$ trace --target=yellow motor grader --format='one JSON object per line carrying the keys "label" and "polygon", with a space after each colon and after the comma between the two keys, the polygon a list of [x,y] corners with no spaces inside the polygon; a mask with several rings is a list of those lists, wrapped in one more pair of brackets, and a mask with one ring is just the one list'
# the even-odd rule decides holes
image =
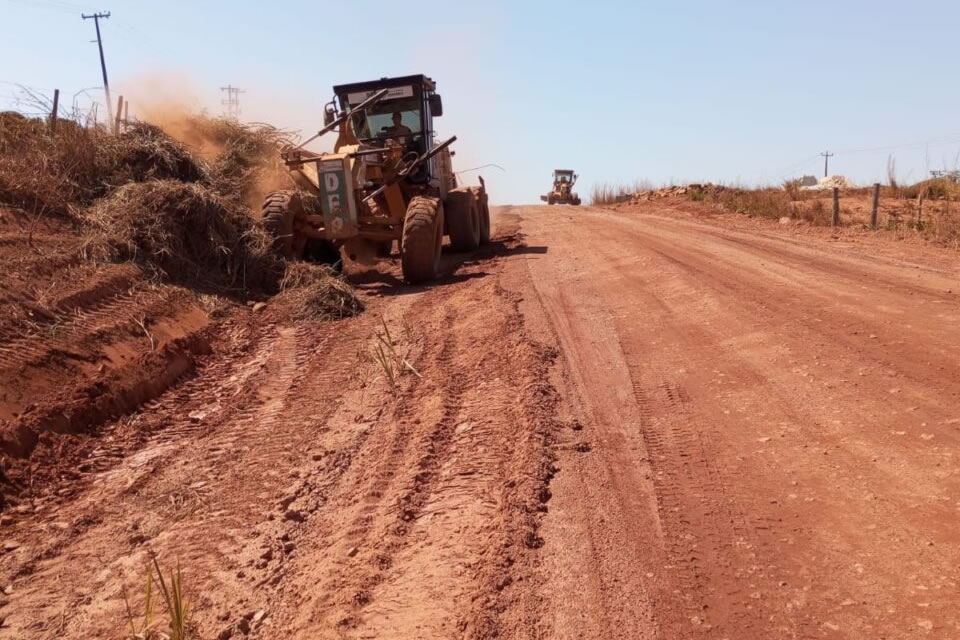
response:
{"label": "yellow motor grader", "polygon": [[579,176],[572,170],[564,169],[555,169],[553,173],[553,188],[549,194],[541,196],[541,200],[551,205],[559,203],[563,204],[580,205],[581,201],[577,193],[572,191],[573,186]]}
{"label": "yellow motor grader", "polygon": [[[394,240],[398,242],[404,279],[412,284],[438,278],[442,240],[448,235],[453,251],[471,251],[490,241],[489,204],[483,178],[478,186],[460,186],[452,167],[450,146],[457,136],[438,142],[432,121],[443,114],[442,102],[434,80],[422,74],[334,86],[334,98],[324,109],[325,126],[316,135],[295,148],[285,148],[281,155],[298,189],[268,193],[262,209],[262,225],[272,237],[274,247],[284,258],[333,262],[342,254],[362,262],[391,255]],[[331,153],[313,153],[302,147],[332,130],[339,133]]]}

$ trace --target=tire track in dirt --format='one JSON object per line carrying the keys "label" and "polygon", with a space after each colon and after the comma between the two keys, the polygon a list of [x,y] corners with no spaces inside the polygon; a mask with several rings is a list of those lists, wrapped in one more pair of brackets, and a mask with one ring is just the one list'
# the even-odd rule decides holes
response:
{"label": "tire track in dirt", "polygon": [[[101,447],[90,461],[89,471],[101,469],[76,498],[49,509],[59,521],[88,522],[81,530],[70,531],[40,555],[16,568],[6,556],[2,572],[18,586],[8,610],[8,625],[31,619],[34,631],[49,627],[65,600],[87,597],[87,602],[65,617],[66,628],[87,634],[113,617],[89,616],[88,611],[119,611],[117,583],[137,575],[148,548],[158,552],[167,563],[178,557],[198,581],[194,588],[204,594],[210,617],[216,613],[216,601],[231,606],[251,599],[257,588],[281,563],[260,560],[262,527],[274,518],[272,508],[290,488],[287,470],[297,469],[316,428],[335,410],[346,371],[328,366],[329,361],[350,361],[359,341],[321,324],[264,330],[264,337],[236,338],[247,345],[231,358],[212,361],[197,377],[155,399],[144,412],[117,424],[117,444]],[[109,557],[110,573],[90,570],[103,585],[91,592],[91,583],[52,584],[49,580],[69,562],[72,575],[80,576],[93,548]],[[106,542],[125,529],[129,540],[118,549]],[[150,436],[130,449],[130,428]],[[252,519],[262,525],[251,530],[251,516],[264,501],[271,507]],[[39,527],[49,530],[51,520],[40,517]],[[27,535],[27,529],[17,529],[15,535]],[[181,546],[188,539],[199,544]]]}
{"label": "tire track in dirt", "polygon": [[[595,405],[609,396],[589,376],[617,385],[615,378],[599,372],[619,356],[627,362],[629,389],[645,419],[640,421],[650,468],[668,563],[628,559],[601,541],[600,560],[610,554],[647,571],[652,615],[658,629],[636,637],[724,637],[915,636],[918,629],[954,628],[945,590],[952,580],[957,536],[944,527],[952,485],[948,450],[957,434],[943,427],[953,420],[948,391],[956,381],[949,364],[923,368],[947,342],[948,333],[928,315],[914,312],[902,329],[906,336],[930,336],[916,351],[884,337],[879,329],[894,310],[946,299],[935,283],[942,273],[898,292],[896,265],[869,266],[859,279],[854,259],[832,276],[831,257],[821,254],[811,272],[799,258],[779,268],[763,269],[776,259],[775,248],[758,251],[709,238],[716,231],[696,225],[586,211],[580,212],[576,235],[562,220],[530,212],[528,220],[536,238],[569,255],[568,261],[589,265],[582,278],[558,260],[538,271],[542,279],[556,278],[564,289],[578,291],[576,304],[548,298],[545,304],[559,308],[561,333],[576,337],[572,369],[589,368],[576,384],[597,398],[584,403],[605,420],[609,447],[595,447],[615,470],[629,440],[616,438],[616,413]],[[565,637],[576,637],[609,612],[588,613],[587,622],[566,620]],[[887,306],[879,316],[846,304],[862,296]],[[902,437],[915,419],[938,446]],[[612,320],[622,356],[603,349],[606,323]],[[564,497],[571,488],[590,491],[562,477],[557,493],[565,509],[575,512]],[[601,498],[590,516],[617,525]],[[602,469],[564,457],[582,473],[602,475]],[[857,387],[858,374],[896,380]],[[820,303],[833,286],[844,304]],[[625,492],[643,491],[641,479],[621,484]],[[576,528],[553,522],[551,531]],[[856,326],[863,338],[850,337],[850,326]],[[864,335],[872,330],[882,337],[878,342]],[[580,563],[579,552],[564,564]],[[935,537],[926,548],[916,541]],[[624,516],[635,518],[623,501]],[[708,606],[700,615],[695,602]]]}
{"label": "tire track in dirt", "polygon": [[290,637],[532,637],[538,618],[534,567],[541,543],[537,530],[550,493],[545,488],[553,472],[548,442],[554,423],[555,391],[541,377],[556,355],[530,341],[517,305],[520,298],[501,287],[496,251],[489,258],[467,257],[456,274],[462,281],[443,283],[396,300],[383,316],[388,326],[404,325],[403,350],[411,346],[411,361],[422,377],[407,375],[397,398],[366,396],[356,418],[343,409],[331,419],[324,441],[325,451],[308,481],[319,505],[295,535],[297,551],[271,597],[272,633]]}
{"label": "tire track in dirt", "polygon": [[28,329],[15,321],[0,330],[0,379],[4,380],[0,398],[1,444],[7,454],[22,458],[31,452],[46,432],[77,433],[92,430],[103,422],[131,410],[175,384],[196,365],[196,357],[210,350],[206,334],[210,321],[193,294],[182,289],[142,283],[139,269],[131,265],[109,265],[90,273],[86,265],[81,270],[88,276],[58,287],[57,298],[37,307]]}
{"label": "tire track in dirt", "polygon": [[[645,235],[644,243],[666,266],[652,268],[662,278],[674,272],[693,281],[711,286],[721,295],[736,298],[739,304],[755,305],[755,309],[746,322],[759,329],[764,323],[757,320],[767,315],[769,323],[789,315],[787,307],[779,305],[778,293],[772,290],[764,291],[765,281],[759,278],[754,281],[760,291],[748,293],[739,287],[733,288],[734,278],[717,264],[713,254],[691,251],[684,245],[662,243]],[[730,380],[758,388],[763,379],[759,372],[741,368],[738,358],[724,348],[718,348],[718,340],[696,327],[690,327],[677,317],[667,325],[683,328],[689,335],[677,335],[676,344],[698,344],[707,362],[724,363],[723,368]],[[754,533],[748,547],[756,550],[759,566],[776,567],[785,563],[777,544],[772,544],[769,535],[777,531],[785,532],[787,519],[781,514],[764,513],[766,509],[749,500],[750,510],[749,527]],[[832,452],[833,464],[839,463],[849,469],[847,474],[852,487],[862,483],[863,456],[839,446]],[[780,622],[779,632],[813,633],[821,621],[794,617]],[[794,564],[789,570],[783,566],[771,573],[779,573],[785,578],[807,570],[802,564]],[[799,426],[817,419],[813,417],[787,412],[782,415]],[[767,579],[765,587],[753,593],[763,595],[764,602],[771,598],[768,594],[780,591]],[[700,414],[721,415],[721,405],[706,411],[705,398],[699,398]],[[836,323],[828,322],[825,327],[807,325],[807,330],[813,334],[828,331]],[[740,473],[746,472],[745,478],[761,480],[761,476],[747,466]],[[836,475],[836,471],[814,461],[816,467],[821,467],[822,476]],[[837,600],[850,601],[857,593],[849,591],[838,595]],[[791,397],[782,395],[777,406],[790,407]],[[650,283],[638,278],[637,290],[650,289]],[[806,437],[813,442],[819,440],[821,436],[811,429]],[[694,266],[700,262],[713,262],[710,269],[702,269]],[[876,513],[878,520],[891,520],[891,516]],[[795,520],[794,532],[799,531],[800,520]],[[715,449],[711,457],[722,458]],[[789,609],[791,601],[781,601]],[[777,392],[767,386],[766,393]],[[783,580],[778,580],[781,585],[788,584]]]}
{"label": "tire track in dirt", "polygon": [[[622,358],[622,379],[604,376],[603,383],[613,384],[620,400],[603,399],[591,378],[578,375],[592,418],[604,429],[599,434],[615,458],[621,448],[636,449],[636,462],[619,461],[616,466],[649,465],[645,480],[621,483],[625,494],[648,490],[657,514],[652,522],[642,501],[620,503],[627,512],[627,523],[649,523],[645,534],[657,533],[663,559],[649,546],[635,562],[642,565],[635,570],[648,578],[628,587],[652,613],[637,610],[629,624],[637,637],[681,637],[689,633],[718,633],[747,629],[761,636],[769,632],[761,624],[745,625],[741,611],[763,606],[762,602],[752,602],[746,589],[728,589],[737,582],[740,568],[756,562],[744,513],[732,498],[704,443],[704,434],[709,432],[687,408],[690,398],[684,384],[662,368],[655,358],[639,357],[622,341],[625,334],[618,311],[599,300],[595,307],[586,291],[577,302],[566,302],[551,291],[554,285],[541,283],[544,305],[561,310],[551,317],[560,329],[569,354],[582,353],[570,363],[574,370],[589,371],[608,365],[601,359]],[[624,281],[626,269],[615,266],[624,259],[637,260],[612,251],[616,244],[597,233],[576,241],[584,252],[593,255],[603,271],[556,287],[574,289],[590,281],[604,282],[611,290],[627,292],[653,318],[669,318],[665,304],[639,286]],[[683,344],[692,337],[677,333],[671,321],[644,321],[645,334],[665,344]],[[636,417],[628,410],[617,416],[605,406],[612,402],[630,403],[621,394],[630,393]],[[644,259],[642,269],[655,272],[658,266]],[[613,580],[619,569],[610,566],[606,580]],[[553,232],[573,239],[571,231],[557,229]],[[630,445],[632,429],[642,442]],[[604,346],[585,350],[582,345],[590,342]],[[616,633],[607,623],[593,622],[607,627],[605,633]],[[629,430],[625,438],[617,434],[619,427]],[[646,618],[655,618],[655,624],[643,625]],[[627,479],[637,471],[624,471]],[[626,418],[635,424],[618,424]]]}
{"label": "tire track in dirt", "polygon": [[[756,328],[780,318],[791,316],[791,323],[804,331],[825,335],[832,349],[845,353],[851,361],[858,361],[862,370],[865,360],[875,370],[886,370],[895,365],[900,383],[908,382],[919,387],[925,386],[930,373],[930,363],[940,360],[938,368],[942,375],[939,386],[950,389],[950,396],[960,399],[960,362],[940,359],[943,353],[950,351],[949,347],[936,345],[943,340],[940,336],[931,341],[923,341],[911,348],[913,357],[906,361],[900,360],[894,365],[889,344],[851,336],[870,334],[871,330],[881,332],[882,328],[865,326],[862,317],[848,310],[825,307],[819,311],[817,319],[791,313],[789,305],[780,301],[775,290],[759,279],[750,292],[732,285],[730,279],[720,274],[729,267],[705,257],[700,257],[681,248],[669,248],[652,240],[647,244],[662,258],[699,281],[706,283],[720,295],[735,296],[742,304],[750,306],[752,310],[748,322]],[[928,402],[928,410],[934,420],[941,422],[953,418],[953,413],[942,402]],[[960,433],[943,433],[950,444],[960,444]],[[703,262],[709,262],[710,266],[706,268],[694,266],[698,258]],[[676,259],[677,254],[685,259]],[[849,327],[855,327],[853,334]],[[871,318],[869,322],[878,322]]]}
{"label": "tire track in dirt", "polygon": [[[345,567],[325,574],[317,591],[322,595],[310,607],[320,615],[311,614],[308,622],[329,630],[340,629],[342,633],[361,624],[364,608],[371,603],[372,593],[393,565],[393,558],[406,544],[410,523],[418,517],[424,494],[428,492],[436,466],[444,454],[445,433],[453,427],[452,417],[457,413],[465,382],[449,376],[425,393],[436,399],[437,406],[426,417],[416,398],[420,398],[421,377],[414,376],[405,387],[385,420],[378,421],[380,429],[350,446],[346,457],[349,463],[335,481],[325,483],[332,502],[336,504],[336,519],[343,524],[332,525],[343,532],[335,540],[326,542],[322,553],[344,559]],[[448,371],[455,337],[453,331],[422,332],[421,352],[428,355],[425,363],[416,365]],[[449,327],[456,319],[456,309],[446,308],[443,321]],[[400,314],[409,323],[411,316],[422,316],[421,309]],[[331,523],[322,527],[326,532]]]}

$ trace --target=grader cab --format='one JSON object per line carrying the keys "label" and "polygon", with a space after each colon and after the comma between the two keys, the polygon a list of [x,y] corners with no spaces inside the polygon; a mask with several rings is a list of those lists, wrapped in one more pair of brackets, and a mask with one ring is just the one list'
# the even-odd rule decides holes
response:
{"label": "grader cab", "polygon": [[[412,283],[434,280],[438,276],[442,240],[447,235],[454,251],[470,251],[490,241],[489,203],[482,177],[479,186],[460,186],[452,167],[450,146],[457,137],[437,141],[433,120],[443,114],[442,102],[434,81],[423,74],[334,86],[334,99],[325,106],[323,130],[296,148],[285,148],[281,155],[298,189],[272,192],[265,198],[261,222],[272,238],[275,248],[285,259],[328,260],[340,253],[361,262],[391,255],[394,241],[398,242],[404,279]],[[309,142],[335,130],[338,136],[331,153],[315,153],[302,148]]]}
{"label": "grader cab", "polygon": [[541,200],[548,203],[548,205],[558,204],[564,204],[579,205],[581,201],[577,193],[572,190],[578,176],[573,170],[563,169],[555,169],[553,173],[553,188],[549,194],[541,196]]}

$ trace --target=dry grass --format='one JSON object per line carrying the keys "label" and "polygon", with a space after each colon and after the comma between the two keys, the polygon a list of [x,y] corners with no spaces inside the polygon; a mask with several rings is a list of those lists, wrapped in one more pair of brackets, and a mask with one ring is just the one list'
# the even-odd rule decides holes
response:
{"label": "dry grass", "polygon": [[139,121],[127,126],[121,134],[113,135],[102,128],[84,128],[69,120],[62,120],[54,137],[44,121],[6,112],[0,114],[0,203],[14,205],[36,216],[57,215],[75,221],[86,236],[85,255],[100,261],[135,261],[160,276],[181,283],[197,283],[235,289],[277,290],[284,272],[282,263],[271,255],[267,237],[255,223],[264,190],[287,185],[288,178],[279,156],[279,148],[289,141],[285,133],[267,125],[245,125],[232,120],[199,116],[180,116],[176,122],[177,139],[156,126]]}
{"label": "dry grass", "polygon": [[753,217],[760,217],[778,219],[785,216],[793,217],[794,212],[793,199],[790,193],[782,189],[776,188],[765,188],[756,190],[740,189],[721,190],[707,195],[706,199],[717,203],[726,211],[743,214]]}
{"label": "dry grass", "polygon": [[931,178],[900,189],[900,195],[905,198],[917,198],[922,195],[925,200],[955,200],[960,199],[960,183],[948,178]]}
{"label": "dry grass", "polygon": [[158,127],[147,123],[138,122],[129,126],[118,136],[102,136],[98,143],[98,153],[102,167],[102,176],[108,187],[115,188],[130,182],[171,179],[187,182],[209,181],[209,170],[203,162],[194,157],[184,145],[171,138]]}
{"label": "dry grass", "polygon": [[336,320],[354,316],[362,312],[365,308],[364,302],[356,296],[354,289],[332,268],[326,265],[303,263],[289,263],[280,285],[284,301],[291,306],[293,314],[296,318],[304,320],[316,319],[327,320]]}
{"label": "dry grass", "polygon": [[654,187],[652,183],[646,180],[637,180],[630,184],[623,184],[601,183],[593,185],[591,192],[591,204],[596,205],[606,205],[629,200],[632,195],[639,192],[653,189]]}
{"label": "dry grass", "polygon": [[0,202],[17,206],[31,213],[67,216],[75,204],[87,204],[106,191],[99,179],[101,172],[97,155],[97,149],[100,132],[82,128],[69,121],[61,122],[56,138],[49,136],[46,122],[26,118],[13,112],[1,112],[0,117]]}
{"label": "dry grass", "polygon": [[937,243],[943,246],[955,249],[960,249],[960,211],[953,207],[947,207],[946,210],[934,212],[929,216],[929,220],[924,226],[922,231],[930,237]]}
{"label": "dry grass", "polygon": [[[245,203],[266,184],[286,184],[286,174],[278,152],[280,147],[289,141],[286,133],[266,125],[246,125],[228,119],[190,116],[178,121],[178,132],[186,131],[190,140],[200,141],[198,147],[179,141],[157,126],[141,122],[132,123],[117,137],[100,128],[84,128],[69,120],[61,120],[56,136],[50,135],[47,122],[4,111],[0,115],[0,201],[27,209],[68,215],[130,182],[173,179],[185,182],[201,182],[225,197]],[[209,160],[203,158],[202,148],[214,148],[217,152]]]}
{"label": "dry grass", "polygon": [[85,249],[87,256],[102,261],[133,261],[164,277],[178,282],[222,286],[235,289],[259,288],[273,289],[282,270],[281,263],[270,254],[268,237],[255,223],[248,211],[204,185],[173,180],[157,180],[141,183],[129,183],[117,189],[88,210],[85,217],[88,238]]}

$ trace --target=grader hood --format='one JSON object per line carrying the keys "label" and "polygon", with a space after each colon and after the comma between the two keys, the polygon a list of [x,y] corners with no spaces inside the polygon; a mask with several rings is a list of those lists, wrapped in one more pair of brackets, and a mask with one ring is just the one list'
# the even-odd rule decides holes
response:
{"label": "grader hood", "polygon": [[318,197],[322,216],[310,215],[308,221],[322,228],[324,238],[333,240],[350,238],[356,236],[359,230],[358,223],[358,208],[354,191],[354,187],[363,169],[362,162],[357,162],[350,152],[318,154],[299,150],[285,152],[284,158],[294,180],[301,189]]}

